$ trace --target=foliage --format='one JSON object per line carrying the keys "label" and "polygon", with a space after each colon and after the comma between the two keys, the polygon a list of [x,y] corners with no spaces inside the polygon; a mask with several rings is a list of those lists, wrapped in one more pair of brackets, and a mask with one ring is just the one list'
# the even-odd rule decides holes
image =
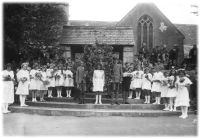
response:
{"label": "foliage", "polygon": [[6,54],[8,48],[12,48],[15,52],[16,58],[29,59],[33,59],[39,57],[45,58],[44,51],[49,51],[47,46],[57,46],[62,29],[62,27],[67,21],[67,17],[63,4],[57,3],[44,3],[34,4],[30,3],[22,4],[11,4],[5,3],[4,6],[4,50],[5,54],[4,57],[6,62],[6,58],[10,56],[9,54]]}
{"label": "foliage", "polygon": [[84,47],[84,52],[83,59],[85,64],[85,68],[88,73],[89,82],[91,83],[92,82],[93,72],[97,67],[100,63],[101,64],[103,69],[105,72],[105,89],[107,89],[112,77],[112,73],[114,62],[113,64],[114,57],[113,59],[113,54],[112,52],[113,48],[112,46],[104,45],[100,45],[97,43],[93,45],[88,45]]}

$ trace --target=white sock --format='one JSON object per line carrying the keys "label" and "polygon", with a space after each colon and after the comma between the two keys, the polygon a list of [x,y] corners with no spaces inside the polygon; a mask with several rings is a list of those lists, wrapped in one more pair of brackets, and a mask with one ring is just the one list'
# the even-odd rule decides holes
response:
{"label": "white sock", "polygon": [[71,97],[71,90],[69,90],[69,97]]}
{"label": "white sock", "polygon": [[95,104],[99,103],[98,102],[98,95],[96,95],[96,99]]}
{"label": "white sock", "polygon": [[99,95],[99,104],[102,104],[101,99],[101,97],[103,96]]}

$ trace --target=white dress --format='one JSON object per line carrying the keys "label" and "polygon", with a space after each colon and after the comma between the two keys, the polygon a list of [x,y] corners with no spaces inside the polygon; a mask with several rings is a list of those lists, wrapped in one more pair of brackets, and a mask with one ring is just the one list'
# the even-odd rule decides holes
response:
{"label": "white dress", "polygon": [[61,70],[58,70],[55,72],[55,76],[58,75],[60,76],[59,80],[58,78],[55,78],[55,86],[64,86],[64,76]]}
{"label": "white dress", "polygon": [[175,105],[176,107],[181,106],[190,106],[189,101],[190,101],[189,96],[188,88],[184,86],[187,85],[191,85],[192,83],[189,78],[185,77],[183,78],[185,79],[184,82],[180,83],[180,78],[177,78],[176,84],[178,91],[177,89],[177,94],[175,102]]}
{"label": "white dress", "polygon": [[[161,92],[161,83],[159,82],[153,82],[151,92]],[[163,73],[161,72],[155,72],[153,75],[152,81],[159,80],[161,81],[163,77]]]}
{"label": "white dress", "polygon": [[30,85],[29,90],[40,90],[41,82],[39,79],[37,79],[35,75],[36,75],[36,73],[40,72],[40,71],[33,69],[30,71],[30,76],[34,78],[30,79]]}
{"label": "white dress", "polygon": [[[143,74],[142,83],[142,89],[145,90],[143,89],[147,90],[151,90],[151,86],[152,74],[150,73],[146,74]],[[148,77],[150,80],[150,81],[144,76],[148,75]]]}
{"label": "white dress", "polygon": [[48,82],[49,80],[49,85],[46,86],[48,87],[55,87],[55,80],[53,72],[53,69],[47,69],[46,71]]}
{"label": "white dress", "polygon": [[[177,91],[176,87],[172,88],[169,88],[168,90],[167,97],[176,97],[177,93]],[[170,85],[172,85],[175,79],[174,76],[171,76],[169,77]]]}
{"label": "white dress", "polygon": [[[41,79],[44,81],[48,80],[47,79],[47,75],[46,72],[41,71],[42,77]],[[48,90],[48,89],[47,85],[46,85],[42,82],[40,86],[40,90]]]}
{"label": "white dress", "polygon": [[[30,76],[28,71],[26,70],[21,69],[17,74],[17,80],[18,78],[19,83],[18,82],[18,87],[16,93],[16,94],[21,95],[28,95],[29,93],[29,89],[30,79],[29,75]],[[21,78],[22,80],[22,78],[26,78],[27,79],[24,83],[21,81],[19,81]]]}
{"label": "white dress", "polygon": [[64,70],[64,73],[66,77],[64,82],[64,86],[69,87],[73,87],[74,86],[73,79],[73,74],[70,70],[66,70],[65,72]]}
{"label": "white dress", "polygon": [[[13,81],[3,81],[3,101],[2,99],[3,103],[13,103],[14,101],[14,85]],[[3,72],[3,77],[5,77],[9,75],[11,78],[12,79],[14,78],[14,74],[13,71],[9,71],[5,70]]]}
{"label": "white dress", "polygon": [[161,89],[160,87],[161,91],[161,97],[167,97],[169,88],[168,79],[168,77],[163,77],[161,85]]}
{"label": "white dress", "polygon": [[143,71],[136,71],[132,72],[132,77],[133,75],[130,87],[130,89],[142,88],[142,77],[144,73]]}
{"label": "white dress", "polygon": [[93,77],[93,91],[96,92],[94,91],[99,91],[103,92],[105,77],[105,75],[103,70],[94,70]]}

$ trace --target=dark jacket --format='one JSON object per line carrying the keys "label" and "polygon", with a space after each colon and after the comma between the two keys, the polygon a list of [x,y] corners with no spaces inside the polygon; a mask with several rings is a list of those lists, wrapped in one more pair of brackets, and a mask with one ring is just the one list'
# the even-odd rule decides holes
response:
{"label": "dark jacket", "polygon": [[79,66],[76,71],[76,83],[86,83],[86,77],[87,73],[84,68],[85,67]]}
{"label": "dark jacket", "polygon": [[122,66],[121,64],[115,64],[113,68],[113,80],[111,81],[116,82],[122,82],[123,75],[123,71]]}

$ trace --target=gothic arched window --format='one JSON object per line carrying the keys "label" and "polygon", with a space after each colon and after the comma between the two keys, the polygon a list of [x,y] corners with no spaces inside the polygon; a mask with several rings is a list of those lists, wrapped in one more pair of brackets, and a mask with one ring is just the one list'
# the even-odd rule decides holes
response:
{"label": "gothic arched window", "polygon": [[153,47],[153,21],[151,17],[147,15],[143,15],[143,17],[142,15],[138,21],[137,32],[138,32],[137,36],[137,40],[138,48],[141,48],[145,43],[148,50],[151,50]]}

